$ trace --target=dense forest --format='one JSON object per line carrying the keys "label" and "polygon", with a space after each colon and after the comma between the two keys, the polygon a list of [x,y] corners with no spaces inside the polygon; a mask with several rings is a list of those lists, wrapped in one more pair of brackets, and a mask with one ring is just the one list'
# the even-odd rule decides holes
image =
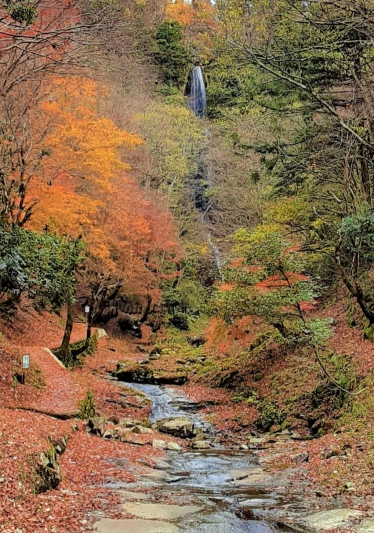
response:
{"label": "dense forest", "polygon": [[[309,476],[323,487],[325,497],[340,495],[363,497],[372,492],[374,347],[374,61],[374,3],[370,0],[252,0],[191,0],[61,0],[0,0],[0,338],[4,389],[0,394],[0,434],[8,441],[10,410],[20,408],[49,415],[54,405],[29,402],[36,390],[48,390],[48,378],[42,356],[32,356],[31,382],[26,386],[20,356],[36,347],[49,347],[64,366],[66,384],[78,397],[84,392],[80,410],[82,420],[105,412],[105,394],[116,399],[118,394],[91,380],[117,365],[117,376],[144,374],[140,355],[147,353],[150,376],[163,376],[165,383],[186,383],[186,393],[205,401],[212,394],[222,399],[219,408],[206,411],[213,425],[222,426],[240,441],[246,431],[253,436],[287,433],[309,445]],[[185,87],[194,64],[201,65],[206,86],[206,108],[200,117],[191,110]],[[0,520],[2,531],[29,531],[21,518],[7,510]],[[328,447],[345,460],[320,468],[320,458]],[[109,336],[105,349],[97,346],[102,328]],[[0,463],[0,499],[7,466]],[[86,530],[61,522],[61,532]],[[42,436],[67,432],[56,427]],[[35,524],[33,532],[44,531],[44,522]],[[88,512],[81,501],[75,512]],[[329,441],[343,433],[342,442]]]}

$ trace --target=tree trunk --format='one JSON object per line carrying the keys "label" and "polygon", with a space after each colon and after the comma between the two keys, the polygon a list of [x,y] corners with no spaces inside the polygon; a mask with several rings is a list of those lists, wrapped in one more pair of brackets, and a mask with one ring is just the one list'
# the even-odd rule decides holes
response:
{"label": "tree trunk", "polygon": [[145,309],[143,315],[139,321],[140,323],[144,323],[147,319],[151,309],[152,298],[148,295],[147,296],[147,304]]}
{"label": "tree trunk", "polygon": [[87,330],[86,337],[85,348],[88,348],[90,339],[91,338],[92,330],[93,314],[94,316],[93,310],[93,306],[90,306],[90,310],[87,317]]}
{"label": "tree trunk", "polygon": [[68,302],[67,309],[67,315],[65,329],[63,338],[62,343],[60,349],[62,354],[68,354],[69,350],[69,346],[73,327],[74,311],[74,301],[72,300]]}

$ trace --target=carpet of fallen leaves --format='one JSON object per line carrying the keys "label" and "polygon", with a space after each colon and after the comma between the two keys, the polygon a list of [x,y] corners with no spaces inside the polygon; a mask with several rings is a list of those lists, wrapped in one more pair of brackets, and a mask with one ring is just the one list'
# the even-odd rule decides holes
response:
{"label": "carpet of fallen leaves", "polygon": [[[98,353],[85,359],[84,367],[67,372],[44,347],[57,347],[61,341],[63,320],[48,314],[40,315],[28,310],[12,324],[3,324],[0,354],[0,533],[74,533],[82,531],[93,531],[92,518],[95,513],[105,512],[106,516],[120,516],[118,496],[112,486],[132,482],[134,468],[141,469],[141,460],[149,464],[162,454],[149,446],[153,435],[135,436],[146,443],[142,446],[107,440],[87,434],[85,423],[75,419],[61,420],[48,415],[74,415],[87,390],[93,391],[100,415],[142,419],[149,415],[149,405],[143,399],[108,377],[118,361],[125,358],[141,360],[145,356],[124,340],[105,338],[100,340]],[[360,397],[351,401],[342,422],[336,419],[330,433],[318,439],[295,441],[272,461],[268,450],[261,451],[270,471],[292,467],[291,455],[303,452],[308,453],[308,461],[294,468],[293,487],[307,486],[310,493],[318,496],[321,508],[332,501],[357,508],[366,508],[373,505],[374,417],[374,402],[371,386]],[[259,412],[245,401],[234,400],[234,391],[208,387],[200,382],[192,382],[182,388],[193,401],[206,403],[201,413],[226,437],[222,440],[231,444],[246,443]],[[281,406],[290,392],[308,392],[319,382],[318,368],[296,354],[286,358],[274,353],[268,362],[259,361],[257,371],[264,375],[256,386],[261,397],[278,398]],[[363,338],[362,330],[348,327],[346,317],[347,311],[343,301],[323,313],[334,318],[334,334],[330,342],[331,349],[339,356],[349,355],[354,362],[356,374],[361,381],[370,378],[374,368],[374,345]],[[57,489],[40,495],[33,494],[35,464],[41,452],[49,450],[52,440],[63,436],[69,437],[67,449],[59,460],[63,478]],[[30,353],[31,367],[26,377],[26,384],[22,385],[13,377],[20,372],[21,355]],[[85,324],[74,324],[73,341],[85,336]],[[157,364],[173,369],[173,361],[159,360]],[[249,368],[243,365],[242,372]]]}
{"label": "carpet of fallen leaves", "polygon": [[[74,417],[87,390],[92,390],[99,413],[106,416],[127,417],[141,419],[148,416],[150,407],[130,390],[125,390],[118,382],[107,380],[108,374],[131,347],[124,341],[106,338],[100,340],[98,353],[85,360],[85,366],[68,372],[45,348],[58,346],[62,337],[62,321],[49,314],[40,315],[29,310],[21,315],[14,324],[4,323],[1,329],[5,333],[0,351],[0,531],[6,533],[72,533],[84,531],[93,531],[93,514],[102,512],[111,517],[120,516],[118,494],[111,487],[131,482],[135,479],[130,470],[141,468],[139,461],[149,464],[163,453],[150,447],[153,435],[137,435],[137,440],[146,442],[143,446],[107,440],[87,434],[85,423],[73,418],[62,420],[50,415]],[[51,440],[56,440],[64,436],[68,437],[68,445],[64,454],[59,458],[62,480],[57,489],[38,495],[34,493],[35,467],[41,452],[47,452],[51,447]],[[14,377],[22,372],[20,362],[23,354],[30,354],[31,366],[26,375],[26,382],[23,386]],[[74,324],[73,341],[85,337],[85,324]]]}

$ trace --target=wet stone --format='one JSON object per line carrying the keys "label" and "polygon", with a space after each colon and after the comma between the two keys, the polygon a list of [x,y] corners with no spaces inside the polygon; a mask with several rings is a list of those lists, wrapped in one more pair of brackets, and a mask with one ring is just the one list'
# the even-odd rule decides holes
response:
{"label": "wet stone", "polygon": [[334,530],[339,527],[347,524],[350,520],[357,518],[362,517],[364,513],[360,511],[352,509],[346,509],[336,509],[315,513],[303,518],[300,525],[310,528],[312,531],[321,532],[332,530]]}
{"label": "wet stone", "polygon": [[178,527],[166,522],[138,519],[133,520],[129,519],[118,520],[112,519],[104,519],[95,524],[95,528],[98,533],[123,533],[127,532],[136,533],[178,533]]}
{"label": "wet stone", "polygon": [[372,519],[365,519],[354,529],[355,533],[374,533],[374,519],[370,518]]}
{"label": "wet stone", "polygon": [[178,417],[176,418],[168,418],[157,421],[157,427],[160,432],[165,433],[181,438],[190,438],[195,436],[196,434],[194,423],[189,419],[185,417]]}
{"label": "wet stone", "polygon": [[211,443],[207,441],[202,441],[201,440],[193,442],[192,447],[195,449],[207,449],[211,448]]}
{"label": "wet stone", "polygon": [[201,507],[187,505],[185,506],[171,505],[159,503],[138,503],[134,502],[132,503],[127,503],[122,506],[123,511],[140,518],[152,519],[173,520],[184,516],[188,514],[195,513],[201,510]]}
{"label": "wet stone", "polygon": [[152,444],[153,448],[163,450],[167,449],[167,444],[165,441],[158,439],[153,439]]}
{"label": "wet stone", "polygon": [[294,464],[298,464],[297,465],[308,461],[309,457],[308,453],[304,452],[302,452],[297,454],[291,455],[291,460]]}
{"label": "wet stone", "polygon": [[151,495],[147,493],[135,492],[128,491],[124,490],[122,490],[118,492],[124,500],[147,500],[151,499]]}

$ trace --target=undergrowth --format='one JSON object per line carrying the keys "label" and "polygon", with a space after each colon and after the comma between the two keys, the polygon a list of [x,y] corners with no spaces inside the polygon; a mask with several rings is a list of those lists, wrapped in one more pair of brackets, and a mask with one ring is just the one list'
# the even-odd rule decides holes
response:
{"label": "undergrowth", "polygon": [[54,349],[51,350],[54,355],[69,369],[83,366],[85,356],[93,355],[97,351],[98,345],[98,339],[96,333],[89,338],[88,345],[86,339],[82,339],[70,344],[68,353],[64,354],[60,348]]}
{"label": "undergrowth", "polygon": [[96,416],[96,411],[97,405],[92,392],[88,390],[85,396],[85,397],[80,404],[80,407],[78,412],[77,417],[82,420],[87,420]]}

